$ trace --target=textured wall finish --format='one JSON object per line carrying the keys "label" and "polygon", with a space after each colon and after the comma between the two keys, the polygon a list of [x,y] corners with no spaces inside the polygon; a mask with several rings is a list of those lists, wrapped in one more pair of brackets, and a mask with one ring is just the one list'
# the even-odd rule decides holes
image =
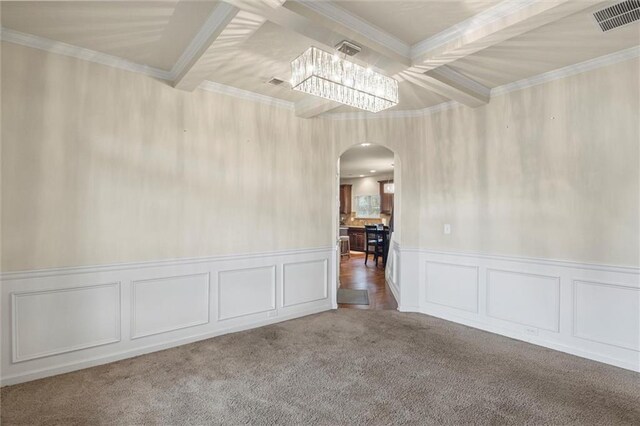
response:
{"label": "textured wall finish", "polygon": [[292,111],[202,91],[187,94],[148,77],[3,42],[2,80],[2,146],[3,246],[2,269],[6,271],[268,251],[297,248],[325,247],[331,245],[331,212],[330,208],[333,155],[331,141],[326,138],[329,121],[296,119]]}
{"label": "textured wall finish", "polygon": [[[421,117],[354,120],[298,119],[292,111],[204,91],[185,93],[145,76],[4,42],[2,46],[2,283],[0,297],[3,384],[93,365],[236,330],[334,308],[336,267],[337,159],[350,146],[365,142],[386,146],[394,152],[396,226],[387,276],[401,309],[422,312],[638,371],[638,289],[640,216],[640,116],[639,60],[635,59],[496,97],[487,106],[474,109],[460,107]],[[34,269],[146,261],[155,262],[46,271]],[[38,329],[54,324],[54,337],[36,339]],[[65,326],[67,310],[75,324],[83,324],[83,334]],[[443,235],[443,223],[452,224],[452,234]],[[593,263],[553,262],[553,259]]]}
{"label": "textured wall finish", "polygon": [[[488,106],[473,109],[461,107],[421,117],[339,121],[318,119],[300,120],[290,111],[202,91],[183,93],[147,77],[3,42],[2,145],[2,267],[4,271],[331,246],[332,212],[337,157],[348,148],[363,141],[384,145],[395,152],[398,222],[396,239],[402,238],[402,247],[527,256],[629,266],[639,266],[640,201],[639,196],[639,60],[635,59],[494,98]],[[444,222],[453,225],[450,236],[442,233]]]}
{"label": "textured wall finish", "polygon": [[[455,251],[501,254],[629,266],[640,266],[640,85],[640,60],[634,59],[493,98],[489,105],[473,109],[460,107],[416,118],[336,121],[336,137],[337,153],[353,140],[384,144],[393,149],[402,161],[402,246]],[[452,233],[446,236],[442,230],[445,223],[452,224]]]}
{"label": "textured wall finish", "polygon": [[[421,223],[440,225],[421,227],[421,247],[522,255],[542,258],[565,259],[619,265],[637,266],[640,258],[640,174],[640,113],[639,60],[635,59],[495,98],[488,106],[474,110],[459,108],[425,117],[422,123],[425,143],[422,157],[426,174],[422,182]],[[451,235],[443,235],[440,223],[451,223],[454,230]]]}

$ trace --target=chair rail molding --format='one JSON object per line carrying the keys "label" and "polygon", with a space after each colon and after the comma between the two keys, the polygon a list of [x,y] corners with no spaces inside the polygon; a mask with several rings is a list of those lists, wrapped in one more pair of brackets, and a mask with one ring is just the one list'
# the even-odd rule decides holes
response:
{"label": "chair rail molding", "polygon": [[[640,268],[548,259],[414,248],[398,248],[402,253],[402,271],[413,275],[417,289],[416,303],[405,300],[406,281],[403,280],[403,302],[399,310],[419,312],[498,334],[612,365],[640,372]],[[473,306],[477,297],[477,311]]]}
{"label": "chair rail molding", "polygon": [[[13,384],[110,362],[237,331],[244,330],[335,308],[337,255],[335,246],[318,248],[131,263],[3,273],[1,284],[2,385]],[[422,313],[635,371],[640,371],[640,268],[512,256],[405,248],[393,240],[386,277],[401,311]],[[84,325],[81,335],[62,326],[69,318]],[[37,333],[44,323],[55,326],[50,338]],[[58,306],[68,306],[62,319]],[[167,302],[171,305],[172,315],[166,316]]]}
{"label": "chair rail molding", "polygon": [[115,361],[224,334],[262,326],[335,308],[336,288],[336,257],[334,247],[315,248],[156,261],[2,273],[0,284],[1,385],[9,385]]}

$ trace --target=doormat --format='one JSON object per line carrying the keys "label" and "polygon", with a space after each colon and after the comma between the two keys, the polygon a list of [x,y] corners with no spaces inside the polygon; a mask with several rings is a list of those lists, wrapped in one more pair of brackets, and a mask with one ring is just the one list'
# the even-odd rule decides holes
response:
{"label": "doormat", "polygon": [[368,290],[346,289],[338,289],[337,296],[337,303],[342,304],[368,305],[369,303]]}

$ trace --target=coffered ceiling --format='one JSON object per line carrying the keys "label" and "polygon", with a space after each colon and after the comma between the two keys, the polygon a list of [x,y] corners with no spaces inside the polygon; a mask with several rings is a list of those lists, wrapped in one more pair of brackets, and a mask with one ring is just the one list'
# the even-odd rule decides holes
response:
{"label": "coffered ceiling", "polygon": [[216,6],[215,1],[165,1],[161,2],[151,1],[114,2],[108,1],[1,1],[2,27],[22,32],[120,57],[145,65],[170,70]]}
{"label": "coffered ceiling", "polygon": [[[329,112],[356,111],[351,108],[296,92],[289,87],[290,61],[311,45],[331,50],[340,40],[350,40],[361,46],[363,51],[353,58],[399,80],[400,102],[394,110],[418,110],[453,100],[473,108],[490,102],[492,88],[640,45],[640,24],[636,22],[604,34],[594,22],[592,12],[616,2],[592,0],[432,0],[411,1],[339,0],[333,1],[273,0],[173,1],[112,2],[108,1],[19,2],[5,1],[1,3],[3,39],[35,47],[55,50],[59,43],[65,43],[64,54],[73,54],[74,46],[142,65],[140,71],[161,77],[178,90],[192,91],[206,80],[291,103],[300,117],[310,117]],[[276,87],[266,83],[272,76],[286,81]],[[77,57],[93,57],[85,52]]]}
{"label": "coffered ceiling", "polygon": [[606,55],[610,53],[637,46],[640,42],[640,24],[636,22],[603,34],[595,23],[592,13],[602,8],[603,4],[598,5],[505,41],[452,63],[452,67],[488,87],[492,88]]}
{"label": "coffered ceiling", "polygon": [[[210,73],[206,76],[209,80],[289,101],[299,101],[309,96],[293,90],[287,82],[277,87],[266,83],[272,76],[287,81],[290,77],[290,60],[295,58],[310,46],[314,44],[313,40],[270,22],[265,22],[251,37],[233,49],[218,52],[211,60]],[[433,92],[422,90],[417,93],[409,82],[400,82],[399,87],[399,95],[402,103],[393,109],[418,109],[444,102],[448,99]],[[337,108],[343,111],[352,111],[351,107]]]}
{"label": "coffered ceiling", "polygon": [[222,51],[212,57],[210,70],[206,79],[213,81],[290,101],[302,100],[306,95],[291,89],[287,82],[277,87],[266,83],[271,77],[276,77],[286,81],[290,80],[290,60],[298,56],[312,44],[312,40],[270,22],[264,22],[252,36],[236,47]]}
{"label": "coffered ceiling", "polygon": [[498,4],[500,0],[435,1],[374,1],[352,0],[350,1],[335,1],[336,5],[353,14],[369,22],[406,43],[412,45],[435,35],[465,20]]}

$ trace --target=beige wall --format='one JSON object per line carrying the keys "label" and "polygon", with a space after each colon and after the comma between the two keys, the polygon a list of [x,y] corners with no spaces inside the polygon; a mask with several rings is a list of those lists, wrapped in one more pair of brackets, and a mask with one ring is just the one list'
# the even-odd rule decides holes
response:
{"label": "beige wall", "polygon": [[[2,75],[2,265],[3,271],[331,246],[333,185],[337,157],[349,147],[364,141],[385,145],[396,153],[397,208],[401,209],[401,246],[550,258],[620,265],[639,265],[640,202],[639,195],[639,64],[637,59],[494,98],[489,105],[475,110],[462,107],[419,118],[348,120],[297,119],[292,112],[208,92],[184,93],[148,77],[3,42]],[[452,223],[453,234],[442,235],[443,223]]]}
{"label": "beige wall", "polygon": [[[363,141],[388,145],[399,157],[401,165],[402,243],[403,247],[524,256],[630,266],[640,266],[640,114],[639,59],[635,59],[493,98],[489,105],[474,109],[460,107],[419,118],[353,120],[337,121],[335,134],[338,153],[350,145]],[[444,235],[443,226],[446,222],[452,225],[452,234]]]}
{"label": "beige wall", "polygon": [[[421,120],[423,164],[420,217],[420,246],[448,250],[464,250],[620,265],[639,265],[640,215],[640,120],[639,60],[622,63],[495,98],[488,106],[475,110],[461,108],[428,116]],[[452,223],[452,235],[443,235],[442,223]]]}
{"label": "beige wall", "polygon": [[3,246],[2,267],[4,271],[83,265],[331,246],[331,213],[332,145],[325,138],[327,121],[295,119],[293,112],[203,91],[187,94],[148,77],[8,43],[3,43],[2,72],[2,214]]}

